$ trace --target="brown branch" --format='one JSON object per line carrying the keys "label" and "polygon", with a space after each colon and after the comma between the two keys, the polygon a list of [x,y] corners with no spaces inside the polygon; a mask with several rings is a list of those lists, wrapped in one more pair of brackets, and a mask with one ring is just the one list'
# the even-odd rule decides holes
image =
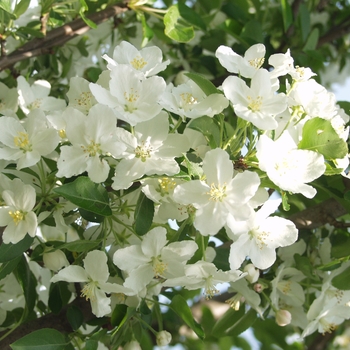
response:
{"label": "brown branch", "polygon": [[344,21],[337,25],[332,27],[326,34],[319,38],[318,45],[317,43],[317,48],[318,48],[327,43],[331,42],[344,36],[345,35],[350,33],[350,19],[348,16]]}
{"label": "brown branch", "polygon": [[313,341],[308,347],[307,350],[323,350],[327,348],[327,344],[328,346],[332,341],[336,334],[335,332],[331,332],[333,333],[319,334],[317,335]]}
{"label": "brown branch", "polygon": [[[0,71],[1,71],[12,66],[17,62],[51,52],[53,47],[60,46],[77,36],[83,34],[91,28],[81,19],[77,19],[72,22],[52,30],[43,38],[35,38],[14,51],[8,55],[2,56],[0,59]],[[100,11],[87,16],[90,20],[97,24],[103,23],[108,19],[117,15],[119,15],[127,11],[129,9],[124,5],[120,6],[112,6]]]}

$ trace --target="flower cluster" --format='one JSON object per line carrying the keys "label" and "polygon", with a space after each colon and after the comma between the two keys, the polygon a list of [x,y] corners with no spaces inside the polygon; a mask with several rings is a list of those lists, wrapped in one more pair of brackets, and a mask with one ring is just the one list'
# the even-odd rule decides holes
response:
{"label": "flower cluster", "polygon": [[[192,290],[202,289],[207,299],[219,292],[219,284],[226,283],[235,296],[227,301],[235,310],[244,301],[262,317],[274,315],[279,325],[293,324],[300,327],[304,337],[315,331],[328,332],[350,317],[350,296],[331,285],[333,278],[342,273],[348,264],[330,273],[321,270],[314,276],[312,288],[303,289],[301,282],[311,278],[302,269],[298,257],[308,259],[304,241],[298,237],[298,229],[285,213],[287,196],[314,198],[317,192],[312,182],[323,175],[344,174],[348,164],[347,143],[349,117],[337,105],[333,96],[314,80],[310,69],[295,66],[290,53],[271,55],[265,65],[265,47],[261,44],[252,46],[242,57],[228,47],[220,46],[215,53],[220,63],[230,74],[218,89],[204,77],[192,73],[179,85],[168,83],[159,75],[170,62],[163,60],[161,50],[155,46],[138,50],[126,41],[114,49],[113,57],[103,56],[108,66],[95,83],[73,77],[67,96],[68,102],[49,96],[50,86],[47,81],[36,81],[30,84],[20,75],[17,88],[6,91],[6,108],[1,109],[0,128],[1,193],[0,226],[6,226],[2,238],[5,244],[16,244],[29,235],[33,249],[41,254],[46,267],[54,271],[51,283],[66,282],[79,283],[81,287],[76,293],[90,301],[93,313],[98,317],[110,315],[118,303],[139,309],[145,301],[151,309],[164,290],[182,288]],[[212,242],[229,247],[228,260],[220,263]],[[163,330],[157,336],[158,345],[167,345],[172,336]],[[311,293],[314,299],[310,307],[305,302],[305,293]],[[88,246],[86,250],[79,248],[79,240]],[[17,118],[18,107],[23,112],[24,118]],[[318,256],[318,265],[327,264]],[[176,230],[169,220],[178,225]]]}

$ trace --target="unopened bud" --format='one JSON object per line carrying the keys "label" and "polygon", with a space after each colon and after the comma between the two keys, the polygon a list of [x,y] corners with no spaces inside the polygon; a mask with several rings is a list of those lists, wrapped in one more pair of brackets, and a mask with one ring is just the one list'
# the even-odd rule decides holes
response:
{"label": "unopened bud", "polygon": [[156,341],[158,346],[164,346],[168,345],[171,341],[172,337],[170,333],[166,331],[162,331],[158,333],[156,337]]}
{"label": "unopened bud", "polygon": [[292,317],[290,312],[289,311],[280,309],[281,310],[278,310],[275,317],[276,323],[280,326],[285,326],[291,323]]}
{"label": "unopened bud", "polygon": [[139,343],[135,340],[134,340],[130,342],[129,342],[124,346],[124,350],[142,350],[142,349]]}
{"label": "unopened bud", "polygon": [[49,252],[43,254],[43,260],[45,267],[53,271],[57,271],[64,267],[68,266],[69,264],[65,254],[60,250],[57,250]]}
{"label": "unopened bud", "polygon": [[260,273],[258,268],[257,270],[253,264],[247,264],[244,268],[243,272],[247,272],[247,274],[245,277],[250,283],[254,283],[258,280]]}
{"label": "unopened bud", "polygon": [[256,283],[253,288],[254,288],[254,291],[258,293],[261,293],[262,292],[264,288],[262,284],[258,283]]}

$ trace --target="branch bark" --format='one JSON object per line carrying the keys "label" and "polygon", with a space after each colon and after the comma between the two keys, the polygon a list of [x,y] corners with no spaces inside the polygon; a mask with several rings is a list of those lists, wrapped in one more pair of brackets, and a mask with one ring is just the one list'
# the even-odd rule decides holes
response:
{"label": "branch bark", "polygon": [[[50,53],[53,47],[60,46],[77,36],[85,33],[91,28],[81,19],[76,19],[70,23],[52,30],[43,38],[35,38],[14,51],[8,55],[2,56],[0,59],[0,71],[11,67],[16,63],[23,60],[41,55]],[[128,9],[125,4],[120,6],[111,6],[99,12],[87,16],[90,20],[97,24],[101,24],[110,18],[121,14],[129,10]]]}

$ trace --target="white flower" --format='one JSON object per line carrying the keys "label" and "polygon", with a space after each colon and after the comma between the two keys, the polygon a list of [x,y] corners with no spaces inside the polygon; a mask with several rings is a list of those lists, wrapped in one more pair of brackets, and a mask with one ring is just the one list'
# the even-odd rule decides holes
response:
{"label": "white flower", "polygon": [[31,111],[35,109],[40,109],[44,111],[56,110],[60,110],[66,108],[66,104],[64,100],[48,96],[51,90],[51,86],[49,82],[44,80],[37,80],[31,85],[27,82],[23,76],[19,76],[17,79],[18,86],[17,87],[19,98],[19,104],[24,113],[27,114]]}
{"label": "white flower", "polygon": [[141,123],[137,125],[134,130],[134,135],[121,128],[118,129],[119,140],[126,145],[126,150],[122,155],[123,159],[117,164],[112,186],[115,190],[125,189],[131,186],[133,181],[140,178],[144,175],[172,175],[177,174],[180,170],[179,164],[175,161],[175,157],[178,157],[188,150],[189,144],[187,137],[183,135],[173,133],[169,135],[169,126],[168,117],[165,112],[161,112],[158,116],[146,122]]}
{"label": "white flower", "polygon": [[253,264],[260,269],[265,269],[271,266],[276,261],[276,255],[275,248],[290,245],[296,241],[298,232],[294,224],[289,220],[278,217],[269,217],[270,214],[276,211],[281,201],[279,198],[278,200],[270,200],[266,202],[258,212],[253,212],[248,220],[244,222],[234,222],[228,219],[227,226],[232,230],[233,234],[227,229],[227,233],[234,241],[231,246],[229,260],[231,269],[238,269],[247,256],[249,256]]}
{"label": "white flower", "polygon": [[53,152],[58,144],[59,140],[56,130],[47,127],[47,121],[42,111],[37,110],[30,113],[24,123],[22,123],[14,118],[10,117],[0,117],[0,142],[2,142],[4,146],[0,148],[0,159],[17,161],[17,169],[19,170],[26,167],[29,167],[39,162],[40,158]]}
{"label": "white flower", "polygon": [[136,340],[133,340],[129,342],[124,346],[124,350],[142,350],[141,346],[140,345]]}
{"label": "white flower", "polygon": [[270,75],[266,70],[259,69],[252,78],[250,88],[246,85],[245,81],[237,77],[231,76],[227,77],[223,83],[222,87],[226,97],[232,102],[235,113],[241,118],[250,122],[262,130],[272,130],[277,128],[278,124],[275,118],[278,114],[282,113],[287,107],[287,100],[285,95],[281,93],[277,94],[276,93],[278,86],[272,86]]}
{"label": "white flower", "polygon": [[115,293],[122,293],[127,294],[132,292],[120,285],[107,282],[109,275],[107,263],[107,257],[106,252],[96,250],[88,252],[84,260],[84,268],[76,265],[71,265],[59,271],[56,275],[52,277],[51,282],[55,282],[62,281],[79,283],[80,282],[85,284],[82,290],[81,296],[86,298],[86,300],[90,300],[92,311],[97,317],[103,317],[111,312],[110,301],[110,297],[107,297],[106,294]]}
{"label": "white flower", "polygon": [[230,47],[224,46],[220,46],[216,51],[216,56],[219,60],[221,65],[225,68],[232,73],[237,73],[242,76],[248,78],[252,78],[258,69],[260,69],[264,62],[264,58],[266,51],[264,44],[255,44],[250,47],[245,53],[244,57],[241,56],[234,52]]}
{"label": "white flower", "polygon": [[103,182],[107,179],[110,167],[108,163],[104,157],[108,156],[119,157],[126,147],[122,143],[117,140],[116,131],[116,119],[109,107],[97,104],[91,108],[87,117],[77,110],[68,108],[65,113],[69,114],[72,117],[68,120],[65,133],[72,146],[62,146],[60,156],[57,163],[58,168],[57,177],[69,177],[80,174],[86,171],[91,180],[97,183]]}
{"label": "white flower", "polygon": [[288,310],[284,310],[280,309],[276,314],[275,319],[277,324],[282,327],[287,325],[291,323],[292,319],[292,315],[291,314]]}
{"label": "white flower", "polygon": [[206,153],[203,162],[203,171],[206,177],[205,181],[201,180],[193,180],[177,186],[174,191],[174,200],[181,204],[190,205],[197,209],[195,214],[194,225],[203,235],[214,235],[226,224],[229,217],[232,216],[238,220],[244,220],[250,215],[252,208],[248,205],[248,201],[254,196],[260,184],[260,180],[257,174],[252,172],[246,171],[243,173],[239,173],[233,177],[234,173],[232,160],[230,161],[228,153],[221,149],[217,148]]}
{"label": "white flower", "polygon": [[44,252],[43,255],[43,260],[45,267],[53,271],[57,271],[64,267],[68,266],[69,264],[65,254],[64,254],[62,250],[58,249],[57,250]]}
{"label": "white flower", "polygon": [[161,95],[165,89],[166,84],[163,78],[156,76],[145,79],[141,79],[132,68],[126,65],[120,65],[110,72],[111,78],[109,82],[109,90],[97,84],[90,83],[90,90],[98,102],[106,105],[113,109],[118,119],[125,121],[134,126],[139,123],[152,119],[160,112],[162,108],[158,103]]}
{"label": "white flower", "polygon": [[17,89],[15,88],[10,89],[4,84],[0,82],[0,113],[6,115],[13,116],[13,114],[17,111],[18,107],[18,96]]}
{"label": "white flower", "polygon": [[128,276],[125,281],[124,286],[131,289],[136,293],[140,292],[154,278],[171,278],[184,275],[184,266],[187,260],[190,259],[198,248],[197,244],[193,241],[188,240],[179,242],[174,242],[167,245],[168,241],[166,237],[166,230],[162,227],[156,227],[143,236],[140,244],[130,246],[116,251],[113,257],[113,262],[122,270],[127,272]]}
{"label": "white flower", "polygon": [[155,46],[142,48],[139,52],[133,45],[126,41],[122,41],[119,45],[115,47],[113,54],[113,59],[106,55],[101,56],[108,62],[107,67],[108,69],[112,70],[120,64],[129,65],[136,73],[140,72],[142,76],[148,77],[157,74],[161,71],[163,71],[170,62],[169,60],[162,62],[162,53],[161,49]]}
{"label": "white flower", "polygon": [[296,144],[288,132],[286,130],[275,142],[265,135],[261,135],[256,146],[260,169],[266,172],[271,181],[283,190],[293,193],[300,193],[309,198],[313,198],[317,192],[312,186],[305,184],[316,179],[322,175],[326,168],[324,163],[324,159],[322,155],[314,151],[298,149]]}
{"label": "white flower", "polygon": [[11,184],[11,189],[8,189],[2,192],[2,197],[5,203],[5,206],[0,208],[0,226],[7,226],[3,233],[3,242],[6,244],[11,243],[15,244],[24,238],[27,233],[32,237],[35,237],[37,226],[37,216],[32,210],[34,207],[36,199],[36,194],[33,187],[25,184],[20,179],[14,179]]}
{"label": "white flower", "polygon": [[229,104],[228,100],[221,94],[215,93],[207,96],[191,79],[185,83],[175,87],[171,84],[169,84],[166,90],[161,97],[160,103],[165,109],[182,117],[183,119],[187,117],[192,119],[204,116],[212,117],[222,112]]}

